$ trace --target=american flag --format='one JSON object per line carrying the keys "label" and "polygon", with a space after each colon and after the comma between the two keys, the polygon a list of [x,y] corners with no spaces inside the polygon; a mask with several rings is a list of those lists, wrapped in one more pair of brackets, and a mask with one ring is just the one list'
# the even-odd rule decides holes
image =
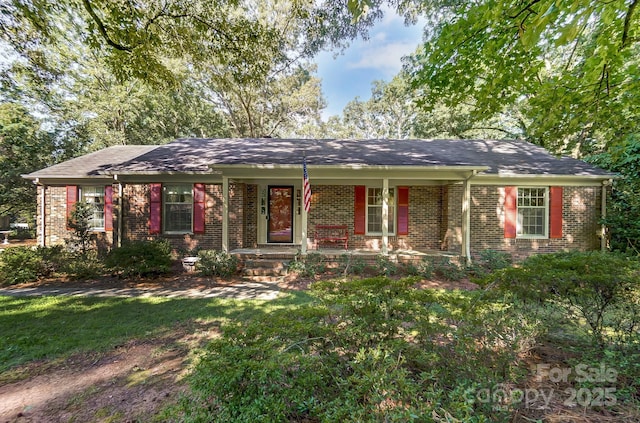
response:
{"label": "american flag", "polygon": [[309,212],[310,208],[311,196],[311,191],[309,179],[307,170],[306,157],[303,157],[303,194],[304,208],[305,212]]}

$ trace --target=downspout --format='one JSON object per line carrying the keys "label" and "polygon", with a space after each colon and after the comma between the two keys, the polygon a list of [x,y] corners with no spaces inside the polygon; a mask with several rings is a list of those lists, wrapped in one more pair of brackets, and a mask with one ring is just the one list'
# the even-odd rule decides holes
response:
{"label": "downspout", "polygon": [[463,242],[462,255],[466,260],[466,264],[470,265],[472,260],[471,257],[471,250],[470,246],[471,240],[470,228],[471,224],[471,219],[470,212],[471,206],[470,179],[474,177],[477,173],[477,170],[472,170],[470,175],[464,180],[464,185],[463,202],[462,206],[463,210]]}
{"label": "downspout", "polygon": [[607,250],[607,230],[606,225],[604,221],[607,215],[606,210],[607,205],[606,201],[607,195],[607,186],[612,185],[613,180],[609,179],[602,182],[601,197],[601,219],[603,222],[601,225],[601,251],[603,252]]}

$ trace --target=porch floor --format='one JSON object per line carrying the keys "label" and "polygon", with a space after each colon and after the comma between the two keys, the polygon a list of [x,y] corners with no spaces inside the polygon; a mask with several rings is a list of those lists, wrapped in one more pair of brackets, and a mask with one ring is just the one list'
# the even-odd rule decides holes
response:
{"label": "porch floor", "polygon": [[[241,257],[246,256],[269,258],[292,258],[300,253],[300,246],[288,245],[286,246],[269,246],[253,248],[244,248],[231,250],[230,253]],[[320,248],[307,250],[307,254],[318,254],[329,257],[338,257],[345,254],[367,258],[373,258],[382,254],[381,250],[360,249]],[[428,256],[440,256],[454,258],[458,258],[459,254],[447,251],[435,250],[427,250],[423,251],[399,249],[397,250],[391,250],[388,254],[390,258],[410,258],[417,259]]]}

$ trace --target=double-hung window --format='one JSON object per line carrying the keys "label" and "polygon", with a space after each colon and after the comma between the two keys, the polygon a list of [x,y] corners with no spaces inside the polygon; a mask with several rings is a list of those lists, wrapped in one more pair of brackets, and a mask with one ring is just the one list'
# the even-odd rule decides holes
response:
{"label": "double-hung window", "polygon": [[174,232],[183,233],[192,231],[193,203],[192,184],[173,184],[171,185],[164,185],[164,214],[164,232]]}
{"label": "double-hung window", "polygon": [[524,238],[544,238],[548,237],[548,231],[547,216],[549,215],[548,202],[548,189],[544,187],[518,187],[517,196],[517,236]]}
{"label": "double-hung window", "polygon": [[[367,190],[367,234],[381,234],[382,232],[383,215],[382,211],[383,201],[383,189],[369,187]],[[395,234],[395,192],[394,188],[389,188],[388,207],[388,214],[387,218],[389,234]]]}
{"label": "double-hung window", "polygon": [[80,200],[91,205],[92,213],[89,217],[89,226],[92,230],[96,230],[100,231],[105,229],[105,186],[82,186],[80,189]]}

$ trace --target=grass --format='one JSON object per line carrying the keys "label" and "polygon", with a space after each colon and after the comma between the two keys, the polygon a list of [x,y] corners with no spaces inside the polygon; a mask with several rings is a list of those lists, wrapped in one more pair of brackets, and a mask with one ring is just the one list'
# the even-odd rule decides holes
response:
{"label": "grass", "polygon": [[0,325],[2,332],[0,339],[0,374],[22,364],[36,360],[64,358],[74,353],[105,350],[130,340],[162,336],[177,325],[204,320],[226,322],[259,318],[281,308],[293,308],[308,301],[309,297],[305,293],[294,292],[273,301],[210,299],[133,298],[47,297],[0,297]]}

